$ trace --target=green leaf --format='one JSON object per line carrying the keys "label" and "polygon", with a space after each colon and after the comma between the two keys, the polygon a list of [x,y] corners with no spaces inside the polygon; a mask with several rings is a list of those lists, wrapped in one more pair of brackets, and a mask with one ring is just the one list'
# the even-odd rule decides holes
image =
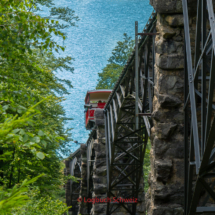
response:
{"label": "green leaf", "polygon": [[36,143],[39,143],[40,142],[40,138],[37,136],[35,137],[34,138]]}
{"label": "green leaf", "polygon": [[39,159],[43,160],[45,157],[44,153],[40,152],[37,152],[36,154]]}
{"label": "green leaf", "polygon": [[21,114],[22,112],[23,114],[23,110],[19,109],[16,111]]}
{"label": "green leaf", "polygon": [[32,126],[34,125],[32,121],[28,121],[28,124]]}
{"label": "green leaf", "polygon": [[29,165],[32,165],[32,161],[31,163],[28,159],[27,162]]}
{"label": "green leaf", "polygon": [[36,151],[37,150],[33,147],[32,149],[31,147],[31,152],[34,154]]}
{"label": "green leaf", "polygon": [[7,139],[8,139],[12,138],[16,135],[11,133],[7,135],[6,138]]}
{"label": "green leaf", "polygon": [[29,138],[29,137],[26,133],[23,138],[23,142],[26,142]]}
{"label": "green leaf", "polygon": [[19,129],[14,129],[12,132],[15,134],[21,130]]}
{"label": "green leaf", "polygon": [[45,148],[47,145],[46,141],[42,140],[41,142],[44,146]]}
{"label": "green leaf", "polygon": [[24,135],[25,133],[24,129],[20,129],[20,130],[19,134]]}
{"label": "green leaf", "polygon": [[41,130],[39,130],[38,135],[40,136],[44,136],[44,132]]}
{"label": "green leaf", "polygon": [[3,108],[3,110],[7,110],[9,107],[9,105],[4,105]]}
{"label": "green leaf", "polygon": [[19,139],[22,143],[23,141],[23,137],[21,136],[19,136]]}

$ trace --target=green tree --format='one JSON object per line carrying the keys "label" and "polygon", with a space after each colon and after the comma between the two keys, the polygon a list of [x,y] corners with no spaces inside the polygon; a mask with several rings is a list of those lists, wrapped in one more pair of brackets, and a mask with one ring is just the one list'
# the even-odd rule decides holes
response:
{"label": "green tree", "polygon": [[96,89],[113,89],[114,86],[127,60],[131,53],[134,46],[134,40],[133,40],[125,33],[122,35],[124,36],[123,41],[119,41],[117,42],[117,46],[113,49],[112,54],[112,55],[108,60],[108,64],[103,68],[101,73],[97,74],[99,75],[98,83],[96,87]]}
{"label": "green tree", "polygon": [[[65,69],[72,72],[72,58],[68,56],[63,58],[55,56],[53,52],[64,51],[65,47],[60,45],[54,40],[53,36],[58,36],[65,40],[67,36],[62,30],[70,26],[74,26],[78,18],[70,8],[59,8],[55,7],[52,0],[2,0],[0,3],[0,127],[5,129],[0,131],[0,183],[9,188],[20,183],[27,178],[32,178],[40,174],[45,174],[36,183],[42,192],[51,193],[62,186],[62,174],[61,170],[62,162],[61,154],[69,153],[68,143],[71,139],[71,135],[70,130],[64,128],[65,121],[70,119],[65,117],[65,113],[61,104],[64,99],[62,94],[69,94],[65,84],[69,87],[73,87],[68,80],[61,79],[56,76],[54,72]],[[45,6],[49,8],[50,13],[45,18],[38,15],[41,6]],[[26,114],[33,105],[35,107],[33,116],[30,119]],[[23,124],[18,123],[22,118]]]}
{"label": "green tree", "polygon": [[[52,52],[53,50],[58,51],[60,47],[63,51],[65,47],[59,45],[55,42],[53,38],[53,34],[61,37],[64,41],[66,38],[66,34],[61,31],[70,26],[74,26],[78,18],[71,9],[62,7],[54,7],[53,0],[1,0],[0,3],[0,56],[8,60],[10,59],[14,63],[25,63],[27,59],[25,59],[26,53],[32,53],[32,49],[39,49],[44,51],[48,51]],[[41,6],[45,6],[49,8],[50,15],[46,17],[42,17],[38,15]],[[62,21],[67,24],[61,24]]]}

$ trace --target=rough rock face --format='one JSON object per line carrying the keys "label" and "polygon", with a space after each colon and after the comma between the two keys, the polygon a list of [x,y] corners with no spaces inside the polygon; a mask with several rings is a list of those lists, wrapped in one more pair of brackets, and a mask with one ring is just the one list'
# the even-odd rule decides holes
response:
{"label": "rough rock face", "polygon": [[157,13],[182,13],[182,4],[181,0],[150,0],[150,4],[153,6]]}
{"label": "rough rock face", "polygon": [[95,122],[95,123],[97,126],[104,125],[104,116],[103,109],[97,109],[94,114]]}
{"label": "rough rock face", "polygon": [[[157,13],[163,13],[165,14],[170,13],[174,14],[179,13],[183,13],[182,4],[182,0],[150,0],[150,4],[153,6]],[[188,10],[193,11],[191,12],[195,13],[196,5],[196,0],[188,0]]]}
{"label": "rough rock face", "polygon": [[[151,172],[149,178],[150,187],[146,195],[147,207],[147,215],[183,215],[183,198],[184,192],[183,187],[184,181],[183,144],[183,102],[184,56],[184,37],[182,8],[182,4],[181,0],[150,0],[150,2],[158,14],[157,15],[157,30],[160,34],[156,37],[155,46],[156,57],[155,62],[155,92],[153,102],[153,112],[152,114],[154,126],[151,131],[151,141],[152,145],[151,152]],[[189,2],[191,6],[194,2],[193,0]]]}
{"label": "rough rock face", "polygon": [[[106,191],[107,193],[107,183],[106,170],[107,172],[106,165],[106,161],[105,142],[105,138],[104,121],[104,117],[103,110],[96,110],[95,113],[95,122],[97,126],[97,138],[94,142],[93,145],[95,152],[95,161],[93,167],[93,189],[92,198],[96,197],[100,199],[105,199],[107,196]],[[106,214],[106,210],[107,204],[105,203],[96,203],[92,205],[91,215],[104,215]]]}
{"label": "rough rock face", "polygon": [[[94,143],[95,156],[95,160],[93,168],[93,189],[92,198],[96,197],[100,199],[103,199],[107,197],[106,193],[107,189],[106,166],[106,162],[105,143],[105,136],[104,125],[101,125],[97,126],[97,138]],[[105,215],[106,213],[106,203],[96,203],[92,205],[91,215],[97,215],[97,214],[101,215]],[[101,122],[101,120],[98,121]]]}

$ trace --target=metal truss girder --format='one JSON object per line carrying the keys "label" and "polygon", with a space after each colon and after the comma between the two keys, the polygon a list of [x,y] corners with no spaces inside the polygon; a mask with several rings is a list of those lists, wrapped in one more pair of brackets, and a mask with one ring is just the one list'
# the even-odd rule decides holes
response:
{"label": "metal truss girder", "polygon": [[214,163],[210,164],[208,164],[209,162],[211,152],[214,145],[215,137],[215,118],[214,118],[210,131],[208,137],[205,150],[203,156],[199,172],[199,174],[194,191],[193,192],[193,196],[192,201],[190,207],[189,214],[193,214],[196,209],[200,196],[202,189],[206,189],[213,198],[215,198],[215,193],[213,196],[213,192],[209,187],[202,177],[209,171],[214,167]]}
{"label": "metal truss girder", "polygon": [[[120,164],[112,164],[112,167],[113,165],[115,169],[121,173],[119,174],[125,175],[123,176],[127,176],[125,170],[126,172],[127,167],[132,164],[125,164],[128,166],[126,167],[122,170],[122,169],[118,167]],[[129,177],[127,177],[132,184],[135,185],[137,184]],[[113,182],[114,184],[114,181]]]}
{"label": "metal truss girder", "polygon": [[191,118],[192,118],[193,131],[194,141],[194,145],[196,161],[196,170],[197,174],[199,172],[200,162],[200,151],[199,147],[198,130],[197,119],[196,106],[195,95],[194,84],[193,79],[194,81],[193,72],[192,61],[191,52],[191,48],[189,32],[189,22],[188,13],[187,2],[186,0],[182,0],[184,18],[185,40],[186,54],[186,58],[188,71],[189,89],[190,95],[190,99],[192,114]]}
{"label": "metal truss girder", "polygon": [[209,194],[213,199],[214,201],[215,199],[215,194],[211,188],[201,176],[199,179],[200,182]]}
{"label": "metal truss girder", "polygon": [[126,152],[128,151],[122,148],[122,147],[115,143],[115,145],[129,156],[136,160],[136,161],[140,162],[140,160],[135,156],[128,152]]}
{"label": "metal truss girder", "polygon": [[141,128],[130,133],[118,139],[117,139],[114,141],[115,143],[120,141],[121,140],[125,139],[125,138],[130,136],[131,135],[138,134],[136,133],[144,129],[144,127]]}
{"label": "metal truss girder", "polygon": [[[150,133],[151,126],[147,116],[141,116],[138,114],[143,112],[143,106],[146,112],[152,112],[153,85],[154,74],[151,75],[154,65],[153,65],[155,54],[154,47],[156,17],[154,13],[147,25],[147,35],[143,35],[139,43],[137,43],[137,37],[138,35],[136,22],[136,52],[133,52],[119,78],[104,108],[105,118],[106,149],[107,151],[106,155],[108,188],[107,195],[108,197],[117,195],[114,193],[117,187],[118,195],[121,196],[126,189],[131,197],[137,197],[139,192],[140,180],[142,176],[142,167],[148,136]],[[136,205],[123,202],[119,207],[123,207],[128,213],[133,215],[136,214]],[[107,215],[112,214],[116,207],[112,210],[109,202],[107,208]],[[141,87],[146,87],[144,101],[142,99],[143,90],[139,92]],[[146,59],[141,57],[145,51]],[[144,76],[148,77],[147,80],[140,78]],[[144,69],[142,66],[144,61]],[[141,81],[142,86],[139,85]]]}
{"label": "metal truss girder", "polygon": [[[131,214],[132,214],[132,212],[129,208],[125,207],[125,205],[121,202],[119,202],[119,206],[120,205],[125,209]],[[110,192],[113,197],[117,197],[111,192]],[[113,213],[114,212],[110,212],[109,214]]]}
{"label": "metal truss girder", "polygon": [[[185,208],[185,215],[191,215],[203,213],[210,213],[214,214],[215,210],[214,207],[207,207],[207,205],[213,204],[211,199],[215,200],[215,194],[214,190],[215,182],[213,182],[215,175],[214,168],[215,170],[215,131],[215,119],[211,120],[215,112],[215,106],[213,103],[215,75],[215,60],[214,56],[215,44],[215,21],[214,10],[212,0],[198,0],[197,5],[196,32],[194,67],[193,67],[192,62],[190,38],[189,23],[187,0],[183,0],[184,27],[185,33],[185,47],[186,51],[185,58],[185,103],[184,107],[185,115],[185,127],[184,131],[185,143]],[[196,168],[196,174],[192,173],[195,166]],[[207,29],[207,23],[209,23],[209,29]],[[192,186],[195,181],[195,187]],[[211,63],[209,66],[209,59]]]}
{"label": "metal truss girder", "polygon": [[111,188],[113,188],[114,187],[125,179],[129,177],[127,176],[129,176],[143,166],[139,165],[138,167],[137,165],[135,169],[134,169],[125,176],[115,183],[116,184],[111,185],[110,189]]}

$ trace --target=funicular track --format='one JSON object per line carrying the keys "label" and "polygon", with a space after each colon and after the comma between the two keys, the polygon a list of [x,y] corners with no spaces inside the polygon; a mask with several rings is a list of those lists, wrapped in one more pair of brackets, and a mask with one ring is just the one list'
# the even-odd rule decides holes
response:
{"label": "funicular track", "polygon": [[214,115],[215,105],[214,92],[215,70],[215,27],[214,6],[212,0],[198,0],[196,4],[197,6],[196,26],[195,39],[195,49],[193,54],[191,51],[191,39],[189,25],[189,18],[187,0],[183,0],[184,29],[185,31],[185,86],[185,104],[184,108],[185,112],[185,128],[184,132],[185,138],[185,146],[184,144],[185,153],[185,215],[203,214],[215,214],[215,191],[214,193],[215,184],[214,180],[215,176],[215,149],[214,145],[215,135],[215,120]]}
{"label": "funicular track", "polygon": [[[107,197],[113,199],[138,198],[139,194],[144,192],[143,187],[143,163],[146,146],[151,127],[150,121],[150,117],[152,110],[152,106],[154,79],[154,62],[155,58],[154,49],[155,30],[156,20],[156,14],[153,12],[143,32],[139,35],[136,29],[136,38],[141,34],[141,38],[136,46],[139,49],[134,50],[123,70],[114,88],[104,109],[105,119],[106,153],[107,177]],[[112,201],[107,203],[107,215],[117,213],[122,206],[127,214],[136,214],[137,203],[135,201],[130,203],[119,200],[119,202]],[[135,74],[135,67],[136,69],[136,77]]]}

